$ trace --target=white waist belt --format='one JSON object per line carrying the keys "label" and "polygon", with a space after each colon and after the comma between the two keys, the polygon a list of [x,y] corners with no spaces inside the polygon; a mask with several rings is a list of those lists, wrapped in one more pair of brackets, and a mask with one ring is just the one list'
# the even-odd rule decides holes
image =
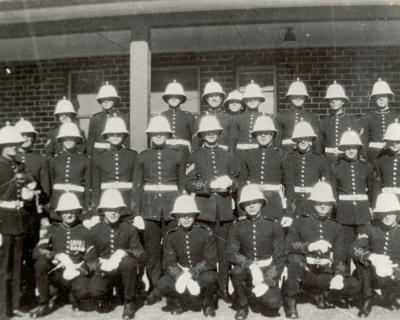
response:
{"label": "white waist belt", "polygon": [[0,208],[13,209],[17,209],[21,207],[22,207],[22,203],[19,201],[0,201]]}
{"label": "white waist belt", "polygon": [[370,142],[368,146],[371,148],[380,149],[382,149],[385,145],[387,143],[383,142]]}
{"label": "white waist belt", "polygon": [[336,147],[325,147],[325,153],[331,153],[336,154],[343,153],[343,151],[341,151]]}
{"label": "white waist belt", "polygon": [[131,189],[133,185],[132,182],[123,182],[115,181],[117,182],[113,182],[101,183],[101,188],[102,190],[107,189]]}
{"label": "white waist belt", "polygon": [[82,186],[71,184],[64,184],[58,183],[53,185],[53,190],[71,191],[82,192],[84,192],[84,187]]}
{"label": "white waist belt", "polygon": [[189,141],[182,139],[167,139],[167,142],[166,143],[170,145],[184,145],[190,148],[191,145]]}
{"label": "white waist belt", "polygon": [[108,143],[95,142],[94,144],[94,148],[99,149],[110,149],[110,144]]}
{"label": "white waist belt", "polygon": [[217,146],[224,150],[228,150],[228,146],[224,145],[219,145]]}
{"label": "white waist belt", "polygon": [[296,143],[291,139],[283,139],[282,141],[282,145],[293,145]]}
{"label": "white waist belt", "polygon": [[162,184],[158,185],[152,184],[147,184],[145,185],[144,186],[144,190],[147,191],[178,191],[178,189],[176,185],[170,185]]}
{"label": "white waist belt", "polygon": [[282,189],[282,185],[280,184],[259,184],[257,185],[261,191],[281,191]]}
{"label": "white waist belt", "polygon": [[237,145],[237,149],[242,150],[249,150],[256,149],[258,148],[258,144],[250,143],[238,143]]}
{"label": "white waist belt", "polygon": [[254,262],[259,268],[268,267],[270,264],[271,266],[272,260],[272,256],[271,258],[260,260],[255,260]]}
{"label": "white waist belt", "polygon": [[295,188],[294,186],[294,191],[297,193],[311,193],[313,188],[311,187],[304,187],[296,186]]}
{"label": "white waist belt", "polygon": [[368,200],[368,196],[365,194],[360,194],[346,195],[343,194],[339,195],[339,200],[348,201],[366,201]]}
{"label": "white waist belt", "polygon": [[324,266],[325,265],[331,265],[331,261],[330,260],[326,258],[322,258],[306,257],[306,260],[307,264],[316,265]]}
{"label": "white waist belt", "polygon": [[382,187],[382,192],[389,193],[400,194],[400,187],[384,187],[383,189]]}

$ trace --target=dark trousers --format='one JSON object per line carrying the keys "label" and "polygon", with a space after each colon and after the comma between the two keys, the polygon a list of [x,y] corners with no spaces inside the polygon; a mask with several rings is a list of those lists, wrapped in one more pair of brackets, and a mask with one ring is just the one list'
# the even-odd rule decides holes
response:
{"label": "dark trousers", "polygon": [[230,227],[232,222],[230,221],[222,221],[217,217],[216,222],[206,221],[201,221],[209,226],[213,233],[215,240],[217,248],[218,260],[218,287],[220,291],[224,291],[228,289],[229,271],[229,264],[226,258],[226,254],[227,240]]}
{"label": "dark trousers", "polygon": [[[289,260],[288,267],[288,277],[285,294],[289,297],[296,297],[299,292],[301,282],[302,287],[308,291],[314,293],[319,293],[331,291],[330,286],[330,282],[335,275],[332,273],[327,273],[321,268],[306,264],[303,257],[299,255],[292,255]],[[344,279],[344,288],[341,290],[334,290],[336,295],[345,296],[351,296],[358,293],[361,289],[361,284],[357,279],[351,276],[346,276]]]}
{"label": "dark trousers", "polygon": [[133,302],[134,298],[135,290],[137,279],[137,263],[135,259],[126,255],[122,260],[117,270],[110,272],[97,272],[90,278],[89,283],[89,288],[90,296],[95,299],[99,299],[106,298],[108,294],[112,291],[112,287],[115,285],[119,285],[122,279],[123,290],[124,292],[124,299],[125,303]]}
{"label": "dark trousers", "polygon": [[23,237],[14,235],[2,235],[3,241],[2,245],[0,247],[0,319],[6,318],[12,315],[13,310],[19,309],[20,292],[21,282],[22,254],[22,245]]}
{"label": "dark trousers", "polygon": [[66,294],[70,291],[71,303],[78,302],[85,299],[89,299],[89,292],[88,288],[89,278],[85,276],[81,275],[71,280],[65,280],[63,277],[63,270],[57,270],[49,274],[54,266],[46,257],[41,257],[36,260],[35,265],[35,277],[39,293],[39,304],[46,304],[49,302],[50,296],[49,290],[50,284],[54,284],[58,288],[60,292]]}
{"label": "dark trousers", "polygon": [[162,295],[168,298],[174,300],[178,300],[183,306],[185,301],[193,299],[199,299],[203,308],[215,305],[215,299],[217,288],[217,273],[214,271],[207,271],[202,273],[201,273],[199,277],[194,281],[198,281],[200,288],[200,295],[197,297],[193,297],[188,293],[178,294],[175,288],[176,279],[170,275],[165,275],[160,279],[159,284],[159,289]]}
{"label": "dark trousers", "polygon": [[258,304],[268,309],[274,310],[279,308],[282,303],[281,299],[281,295],[279,287],[270,287],[265,294],[260,297],[255,297],[251,291],[253,286],[252,283],[252,277],[250,271],[239,266],[234,266],[231,271],[232,283],[235,290],[236,295],[236,299],[235,304],[239,309],[243,309],[248,308],[249,301],[254,304]]}

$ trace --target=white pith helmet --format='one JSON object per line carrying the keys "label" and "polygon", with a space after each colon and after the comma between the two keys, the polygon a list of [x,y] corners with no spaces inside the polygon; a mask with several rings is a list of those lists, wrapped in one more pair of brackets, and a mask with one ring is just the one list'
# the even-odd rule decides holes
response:
{"label": "white pith helmet", "polygon": [[56,105],[54,113],[54,115],[69,113],[75,114],[77,113],[74,108],[70,100],[66,99],[66,97],[63,97],[63,99],[59,100]]}
{"label": "white pith helmet", "polygon": [[98,209],[117,209],[126,207],[126,205],[123,199],[121,194],[119,190],[113,189],[105,189],[101,196],[99,206],[98,204]]}
{"label": "white pith helmet", "polygon": [[20,118],[20,119],[17,123],[16,121],[15,127],[20,134],[32,133],[36,135],[39,133],[34,129],[34,128],[31,122],[24,119],[25,118]]}
{"label": "white pith helmet", "polygon": [[125,121],[122,118],[118,117],[109,117],[105,125],[104,130],[102,133],[103,138],[106,134],[125,134],[127,135],[129,133],[126,127]]}
{"label": "white pith helmet", "polygon": [[199,128],[196,134],[198,135],[205,132],[215,131],[219,131],[221,132],[224,130],[223,129],[218,120],[215,116],[211,115],[206,115],[200,119]]}
{"label": "white pith helmet", "polygon": [[251,81],[246,87],[243,96],[243,101],[253,98],[257,98],[258,99],[262,102],[265,101],[265,98],[262,93],[260,86],[257,84],[252,80]]}
{"label": "white pith helmet", "polygon": [[295,96],[300,96],[309,97],[309,95],[306,87],[303,81],[300,80],[300,78],[297,78],[296,81],[292,82],[290,85],[286,94],[286,97]]}
{"label": "white pith helmet", "polygon": [[343,133],[340,140],[339,144],[339,148],[342,148],[346,146],[356,146],[359,148],[363,147],[359,134],[355,131],[350,128],[348,128],[348,130]]}
{"label": "white pith helmet", "polygon": [[222,96],[222,99],[224,99],[226,95],[222,88],[222,86],[217,82],[212,79],[207,83],[206,84],[204,89],[204,93],[202,95],[202,100],[205,101],[206,101],[208,95],[214,94],[218,94]]}
{"label": "white pith helmet", "polygon": [[68,137],[72,137],[79,138],[82,140],[83,140],[83,138],[80,133],[78,126],[74,123],[72,122],[69,122],[62,124],[59,130],[57,137],[57,139],[60,139]]}
{"label": "white pith helmet", "polygon": [[56,212],[65,211],[79,210],[83,209],[78,198],[74,193],[70,192],[64,192],[60,197],[58,201],[57,206],[55,210]]}
{"label": "white pith helmet", "polygon": [[165,102],[172,96],[176,96],[180,98],[181,99],[181,103],[183,103],[186,101],[187,97],[185,94],[183,87],[180,83],[175,80],[172,80],[174,81],[168,84],[162,97]]}
{"label": "white pith helmet", "polygon": [[244,186],[240,194],[240,199],[238,203],[241,208],[243,209],[243,204],[254,201],[261,201],[264,207],[267,202],[267,201],[263,194],[260,190],[259,186],[255,184],[249,184],[245,186]]}
{"label": "white pith helmet", "polygon": [[193,214],[197,215],[201,213],[200,212],[198,208],[194,198],[189,195],[185,194],[180,196],[176,198],[173,209],[169,214],[173,217],[179,217],[180,215]]}
{"label": "white pith helmet", "polygon": [[273,120],[270,116],[266,115],[262,115],[255,119],[253,128],[251,131],[251,133],[253,137],[259,132],[265,132],[269,131],[274,132],[274,134],[278,133]]}
{"label": "white pith helmet", "polygon": [[121,99],[118,94],[114,86],[110,85],[109,82],[106,82],[105,85],[101,86],[100,88],[97,96],[96,99],[100,104],[102,100],[109,98],[114,99],[120,101]]}
{"label": "white pith helmet", "polygon": [[374,96],[379,95],[389,95],[392,99],[394,95],[394,94],[389,85],[386,81],[383,81],[380,77],[377,82],[374,83],[371,95],[370,96],[370,100],[372,100]]}
{"label": "white pith helmet", "polygon": [[161,133],[167,133],[171,135],[172,135],[172,131],[168,120],[165,116],[158,115],[150,119],[148,126],[145,132],[148,134]]}
{"label": "white pith helmet", "polygon": [[394,123],[391,124],[387,127],[383,140],[388,141],[400,141],[400,124],[397,118],[396,118]]}
{"label": "white pith helmet", "polygon": [[5,126],[0,129],[0,145],[7,144],[20,144],[24,142],[25,141],[19,132],[15,127],[11,125],[9,121],[7,121]]}
{"label": "white pith helmet", "polygon": [[334,197],[332,188],[330,184],[324,181],[324,178],[323,180],[316,183],[312,189],[311,193],[308,199],[309,200],[316,202],[325,203],[332,203],[336,202],[336,201]]}
{"label": "white pith helmet", "polygon": [[380,193],[377,198],[376,205],[374,209],[373,210],[374,213],[391,213],[396,212],[400,215],[400,203],[398,198],[395,193],[383,192],[385,193]]}
{"label": "white pith helmet", "polygon": [[348,101],[349,101],[349,98],[346,96],[344,87],[336,82],[336,79],[327,89],[324,99],[342,99]]}
{"label": "white pith helmet", "polygon": [[302,119],[301,120],[301,121],[295,124],[293,132],[291,139],[293,140],[305,138],[311,138],[315,139],[317,136],[314,130],[310,124]]}

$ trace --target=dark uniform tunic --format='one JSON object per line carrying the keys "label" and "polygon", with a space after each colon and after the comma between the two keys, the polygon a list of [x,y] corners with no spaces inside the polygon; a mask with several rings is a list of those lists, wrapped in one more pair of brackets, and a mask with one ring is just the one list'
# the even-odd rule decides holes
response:
{"label": "dark uniform tunic", "polygon": [[292,213],[297,217],[309,214],[311,209],[309,200],[308,199],[313,188],[316,183],[324,178],[326,182],[330,183],[331,173],[327,160],[322,156],[310,151],[303,153],[295,150],[293,153],[288,154],[283,163],[283,168],[285,180],[285,188],[287,196],[288,208],[287,210]]}
{"label": "dark uniform tunic", "polygon": [[373,204],[375,204],[378,195],[382,192],[388,192],[396,194],[400,199],[400,155],[398,152],[396,155],[389,151],[388,154],[378,158],[376,161],[374,171],[373,194]]}
{"label": "dark uniform tunic", "polygon": [[260,188],[267,200],[267,204],[263,207],[262,212],[264,216],[279,220],[283,215],[286,205],[284,197],[284,193],[285,173],[283,169],[284,153],[275,148],[260,146],[256,149],[250,150],[242,154],[242,160],[240,176],[241,185],[245,185],[247,183],[257,184]]}
{"label": "dark uniform tunic", "polygon": [[345,132],[350,128],[358,133],[361,131],[361,127],[358,121],[354,116],[348,115],[343,112],[339,114],[332,114],[325,118],[321,119],[320,124],[320,135],[322,151],[328,161],[330,166],[333,167],[333,166],[337,160],[339,154],[341,153],[338,149],[339,144],[341,136]]}
{"label": "dark uniform tunic", "polygon": [[397,266],[394,268],[393,277],[380,277],[376,275],[376,273],[368,259],[371,254],[382,254],[390,257],[393,264],[400,264],[400,229],[398,223],[394,227],[385,225],[381,222],[373,219],[372,222],[361,228],[358,237],[351,246],[351,255],[353,259],[361,262],[360,268],[363,276],[363,294],[365,298],[371,297],[372,293],[372,287],[377,288],[381,288],[385,296],[389,296],[392,294],[399,295],[400,289],[400,272]]}
{"label": "dark uniform tunic", "polygon": [[51,209],[52,210],[51,217],[59,221],[59,217],[53,213],[57,205],[59,198],[64,192],[69,191],[75,193],[83,207],[88,209],[90,197],[90,162],[88,158],[79,152],[76,151],[72,153],[68,152],[62,152],[49,160],[49,169],[50,183],[52,187],[52,193],[50,201]]}
{"label": "dark uniform tunic", "polygon": [[372,165],[381,152],[384,145],[383,138],[388,126],[394,122],[397,117],[398,119],[400,115],[388,109],[384,111],[375,110],[366,114],[360,119],[360,123],[362,127],[362,139],[365,146],[368,146],[367,152],[368,160]]}
{"label": "dark uniform tunic", "polygon": [[240,218],[233,223],[229,233],[228,241],[227,254],[228,261],[234,265],[232,272],[232,282],[238,297],[238,308],[247,308],[248,304],[248,289],[251,288],[251,277],[249,269],[250,265],[255,262],[272,258],[272,262],[267,266],[260,268],[263,274],[264,282],[269,286],[269,290],[260,298],[260,302],[271,309],[277,309],[281,305],[280,292],[278,284],[279,279],[284,267],[285,262],[284,243],[284,234],[282,229],[279,224],[259,214],[254,217],[247,216]]}
{"label": "dark uniform tunic", "polygon": [[70,289],[73,297],[73,301],[79,301],[88,298],[89,294],[88,289],[88,279],[84,264],[80,267],[80,275],[74,279],[69,281],[63,278],[63,269],[57,270],[54,273],[48,274],[56,265],[51,263],[57,254],[65,253],[75,265],[83,262],[86,251],[86,241],[88,230],[80,224],[76,224],[72,226],[61,224],[57,226],[50,225],[46,229],[42,230],[40,240],[34,251],[35,267],[35,276],[39,294],[39,304],[48,304],[50,296],[49,287],[51,280],[55,281],[57,285]]}
{"label": "dark uniform tunic", "polygon": [[183,111],[179,108],[170,108],[166,111],[163,111],[161,115],[167,118],[170,124],[172,132],[172,137],[167,140],[167,144],[172,146],[183,152],[186,156],[190,153],[192,144],[192,140],[196,130],[196,121],[194,116],[191,112]]}
{"label": "dark uniform tunic", "polygon": [[[63,151],[63,147],[61,143],[57,138],[59,131],[61,127],[61,123],[59,126],[52,129],[48,132],[47,142],[46,143],[44,151],[44,155],[48,158],[49,158],[53,157]],[[83,139],[78,142],[77,147],[78,151],[82,153],[86,153],[86,143],[85,132],[78,126],[80,134]]]}
{"label": "dark uniform tunic", "polygon": [[317,115],[311,112],[303,110],[304,108],[299,109],[292,107],[291,109],[278,114],[277,116],[278,128],[277,128],[281,136],[281,145],[283,150],[288,151],[292,151],[295,146],[295,142],[291,139],[295,125],[303,119],[303,121],[308,122],[312,127],[317,136],[317,137],[313,144],[313,151],[320,154],[321,152],[321,145],[320,140],[319,125]]}
{"label": "dark uniform tunic", "polygon": [[233,133],[234,144],[235,150],[240,150],[239,153],[244,153],[246,150],[257,149],[258,143],[256,139],[252,136],[252,132],[255,122],[258,117],[263,114],[257,110],[252,110],[250,109],[243,113],[239,114],[236,118],[236,129]]}
{"label": "dark uniform tunic", "polygon": [[[102,191],[108,189],[117,189],[120,191],[126,205],[129,207],[131,206],[131,199],[133,183],[132,184],[134,169],[137,158],[137,152],[133,150],[122,148],[117,149],[111,149],[93,157],[91,178],[92,188],[92,206],[98,207]],[[127,214],[131,214],[129,208]]]}
{"label": "dark uniform tunic", "polygon": [[156,287],[161,275],[161,259],[162,253],[161,238],[164,231],[165,224],[172,220],[169,214],[172,211],[175,200],[180,192],[184,191],[185,176],[185,155],[181,152],[164,146],[159,148],[148,149],[138,155],[136,166],[134,170],[133,189],[133,212],[134,216],[142,216],[145,221],[145,229],[143,233],[144,241],[144,246],[147,253],[146,267],[152,287]]}
{"label": "dark uniform tunic", "polygon": [[[232,194],[237,188],[237,180],[239,173],[239,164],[232,157],[228,151],[216,146],[212,148],[204,146],[195,151],[189,156],[187,168],[186,172],[187,180],[186,184],[188,192],[195,193],[196,202],[201,213],[197,220],[207,223],[213,231],[217,238],[217,244],[219,268],[219,290],[226,291],[228,282],[228,270],[229,266],[225,255],[226,241],[230,224],[233,219],[233,207]],[[233,181],[232,186],[225,190],[215,190],[210,188],[210,183],[217,178],[225,175],[229,176]]]}
{"label": "dark uniform tunic", "polygon": [[[104,111],[99,112],[93,115],[89,123],[89,127],[87,143],[87,153],[89,157],[93,156],[94,152],[96,154],[101,153],[109,149],[110,147],[109,143],[106,141],[102,135],[106,123],[109,118],[114,116],[119,117],[123,119],[127,128],[129,128],[129,120],[128,115],[118,110],[115,109],[108,113]],[[125,147],[128,147],[130,143],[129,133],[125,138],[123,143]]]}
{"label": "dark uniform tunic", "polygon": [[[89,284],[89,290],[92,297],[97,299],[104,298],[109,291],[112,285],[117,284],[115,276],[122,275],[122,282],[124,290],[124,296],[125,302],[132,302],[134,298],[135,289],[137,278],[137,263],[143,261],[144,257],[144,250],[140,242],[138,234],[135,228],[129,222],[119,222],[112,226],[104,222],[94,226],[89,230],[87,242],[88,248],[87,250],[86,261],[90,271],[94,271],[94,275],[91,278]],[[104,272],[100,270],[100,266],[99,259],[109,259],[114,252],[120,249],[124,250],[128,255],[123,257],[117,270],[109,272]]]}
{"label": "dark uniform tunic", "polygon": [[[330,282],[335,275],[344,275],[344,287],[339,293],[346,295],[356,294],[360,289],[360,285],[356,279],[345,274],[346,270],[344,262],[346,255],[345,239],[343,229],[341,225],[329,219],[323,219],[312,216],[306,217],[302,217],[294,221],[289,230],[286,240],[286,246],[289,257],[288,272],[287,297],[296,297],[299,291],[299,285],[298,280],[300,277],[303,286],[312,291],[330,291]],[[325,240],[330,243],[332,247],[326,253],[316,252],[310,252],[308,249],[309,244],[320,240]]]}
{"label": "dark uniform tunic", "polygon": [[168,231],[164,238],[163,249],[163,266],[166,274],[160,280],[160,290],[166,297],[176,298],[178,295],[175,288],[176,281],[183,272],[182,268],[188,268],[193,280],[198,282],[201,289],[200,296],[203,308],[205,308],[212,305],[214,296],[217,289],[217,275],[216,271],[217,253],[214,237],[211,230],[207,227],[196,223],[188,229],[178,226]]}

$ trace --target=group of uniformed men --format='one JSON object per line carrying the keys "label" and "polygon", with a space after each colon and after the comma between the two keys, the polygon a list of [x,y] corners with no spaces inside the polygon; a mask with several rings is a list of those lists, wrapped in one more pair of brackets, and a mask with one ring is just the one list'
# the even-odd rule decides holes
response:
{"label": "group of uniformed men", "polygon": [[[150,142],[149,149],[139,154],[128,148],[129,134],[126,115],[118,110],[119,97],[115,88],[107,83],[100,88],[97,99],[103,110],[91,118],[87,140],[77,123],[76,112],[71,102],[64,98],[57,103],[54,114],[61,123],[50,131],[43,157],[31,151],[38,133],[29,121],[22,119],[13,126],[8,123],[0,131],[0,320],[18,314],[21,300],[33,300],[37,289],[39,305],[30,313],[33,318],[49,314],[53,308],[53,285],[57,288],[57,297],[67,297],[74,310],[84,309],[94,301],[99,312],[109,312],[111,297],[118,296],[124,302],[123,319],[133,319],[144,290],[141,276],[146,272],[149,282],[146,304],[151,305],[166,297],[164,310],[178,315],[190,308],[201,308],[206,317],[214,317],[220,298],[233,305],[236,320],[246,320],[250,308],[267,316],[275,316],[283,302],[286,317],[297,319],[296,299],[303,290],[311,292],[318,308],[330,307],[333,298],[341,297],[350,303],[356,294],[362,294],[359,316],[368,316],[375,300],[374,289],[380,288],[382,297],[392,307],[400,307],[400,230],[398,226],[400,183],[398,164],[400,157],[400,125],[397,114],[389,110],[389,101],[394,95],[388,84],[380,79],[374,84],[370,98],[377,106],[359,120],[345,111],[344,104],[349,100],[343,87],[335,82],[328,87],[325,98],[329,103],[331,114],[319,122],[316,114],[306,110],[304,103],[309,96],[305,84],[298,79],[289,86],[287,95],[292,107],[274,117],[257,111],[264,99],[260,86],[252,81],[243,93],[232,91],[226,99],[220,84],[212,80],[206,84],[202,98],[208,109],[197,121],[191,113],[180,109],[186,98],[182,85],[175,81],[167,85],[163,98],[168,105],[168,110],[150,119],[146,132]],[[229,278],[234,289],[229,290]]]}

